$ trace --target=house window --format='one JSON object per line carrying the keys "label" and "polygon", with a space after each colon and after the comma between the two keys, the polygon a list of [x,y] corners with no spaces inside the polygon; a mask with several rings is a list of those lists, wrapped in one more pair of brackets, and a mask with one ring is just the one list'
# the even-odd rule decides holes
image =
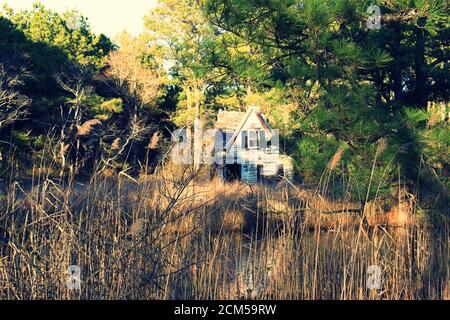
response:
{"label": "house window", "polygon": [[248,140],[247,145],[249,149],[258,149],[259,147],[259,132],[256,130],[249,130],[247,134],[247,138]]}

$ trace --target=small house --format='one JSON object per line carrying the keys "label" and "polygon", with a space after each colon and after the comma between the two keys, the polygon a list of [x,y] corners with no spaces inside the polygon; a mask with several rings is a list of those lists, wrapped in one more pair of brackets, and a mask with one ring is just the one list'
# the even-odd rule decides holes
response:
{"label": "small house", "polygon": [[222,134],[223,149],[218,156],[223,158],[222,165],[219,166],[219,173],[226,181],[237,180],[252,184],[259,182],[265,179],[286,177],[288,179],[292,179],[293,170],[291,158],[285,155],[280,154],[278,134],[269,124],[267,120],[257,107],[250,107],[247,112],[227,111],[219,111],[215,126]]}

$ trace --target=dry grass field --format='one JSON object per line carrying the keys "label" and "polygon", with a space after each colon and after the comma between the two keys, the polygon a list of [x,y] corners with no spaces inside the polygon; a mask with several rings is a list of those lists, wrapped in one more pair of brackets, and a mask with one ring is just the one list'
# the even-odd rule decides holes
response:
{"label": "dry grass field", "polygon": [[[0,199],[0,234],[2,238],[0,262],[0,299],[443,299],[449,296],[449,225],[444,215],[434,214],[420,215],[413,200],[396,203],[387,211],[376,201],[369,203],[358,213],[358,204],[328,199],[316,191],[281,182],[277,187],[250,186],[237,183],[227,184],[215,179],[210,180],[185,168],[172,168],[150,176],[143,175],[137,179],[125,176],[96,175],[87,183],[59,182],[39,173],[28,187],[12,182]],[[380,290],[367,290],[367,267],[374,264],[382,268]],[[79,265],[81,272],[81,290],[68,290],[67,283],[69,265]]]}

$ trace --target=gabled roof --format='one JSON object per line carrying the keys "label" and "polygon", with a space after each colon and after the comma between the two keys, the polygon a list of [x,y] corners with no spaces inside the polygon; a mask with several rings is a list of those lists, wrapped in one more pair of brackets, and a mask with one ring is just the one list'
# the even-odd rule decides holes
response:
{"label": "gabled roof", "polygon": [[250,107],[247,111],[239,124],[236,128],[233,135],[229,141],[226,146],[226,152],[229,152],[231,148],[234,144],[239,136],[246,123],[250,117],[251,114],[254,113],[264,129],[264,130],[268,135],[271,138],[273,134],[270,126],[265,118],[264,118],[256,107]]}
{"label": "gabled roof", "polygon": [[239,125],[244,117],[246,113],[245,112],[235,111],[223,111],[221,109],[217,115],[217,120],[215,124],[215,128],[227,131],[230,130],[235,130]]}

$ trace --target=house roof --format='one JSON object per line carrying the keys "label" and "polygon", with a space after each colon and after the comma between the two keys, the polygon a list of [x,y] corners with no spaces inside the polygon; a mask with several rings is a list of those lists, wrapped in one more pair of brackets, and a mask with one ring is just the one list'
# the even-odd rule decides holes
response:
{"label": "house roof", "polygon": [[246,113],[245,112],[233,111],[224,111],[220,110],[217,116],[217,120],[215,124],[216,129],[229,130],[235,130],[239,125],[244,117]]}
{"label": "house roof", "polygon": [[240,121],[238,125],[234,127],[235,131],[234,131],[233,135],[229,141],[226,146],[226,151],[229,152],[231,148],[234,144],[239,136],[246,123],[250,117],[251,114],[254,113],[269,137],[272,137],[272,130],[266,119],[265,119],[256,107],[250,107],[245,114],[242,111],[240,114]]}

